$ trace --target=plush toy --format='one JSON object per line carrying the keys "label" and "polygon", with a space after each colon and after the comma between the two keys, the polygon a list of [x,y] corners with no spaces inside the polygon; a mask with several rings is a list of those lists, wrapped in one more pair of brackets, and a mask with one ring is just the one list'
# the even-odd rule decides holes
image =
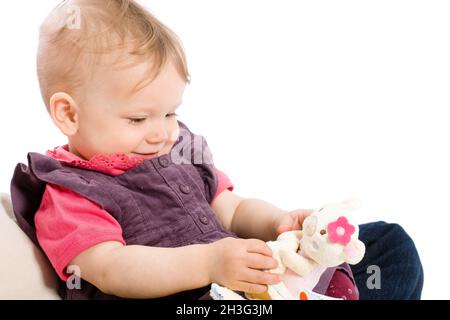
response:
{"label": "plush toy", "polygon": [[[273,257],[278,261],[278,267],[267,272],[283,274],[283,281],[278,284],[268,286],[268,290],[262,294],[245,294],[248,299],[276,300],[319,299],[329,299],[312,291],[326,268],[338,266],[343,263],[356,264],[363,258],[365,251],[365,246],[358,238],[359,230],[357,225],[349,213],[360,208],[359,201],[351,199],[340,203],[330,203],[312,212],[303,222],[302,230],[290,231],[281,234],[276,241],[267,242],[273,253]],[[243,299],[239,294],[213,283],[211,294],[214,299]]]}

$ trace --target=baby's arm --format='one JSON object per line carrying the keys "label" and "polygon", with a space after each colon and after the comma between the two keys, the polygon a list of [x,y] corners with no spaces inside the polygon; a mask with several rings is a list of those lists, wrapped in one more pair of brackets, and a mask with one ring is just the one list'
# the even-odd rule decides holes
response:
{"label": "baby's arm", "polygon": [[212,208],[225,228],[234,232],[239,236],[243,238],[255,238],[267,241],[276,239],[278,234],[276,228],[277,222],[281,217],[289,214],[289,213],[265,201],[257,199],[244,199],[226,189],[216,198],[212,205]]}
{"label": "baby's arm", "polygon": [[263,292],[267,289],[266,285],[278,283],[282,279],[277,275],[267,273],[262,270],[275,268],[277,264],[276,260],[271,257],[271,250],[264,242],[254,239],[246,240],[242,239],[226,238],[213,243],[193,245],[176,248],[162,248],[134,245],[124,246],[119,242],[105,242],[84,251],[71,261],[71,265],[76,265],[80,267],[82,278],[91,283],[103,292],[125,298],[154,298],[161,297],[192,289],[199,288],[215,282],[234,290],[257,293]]}
{"label": "baby's arm", "polygon": [[81,271],[81,277],[95,286],[105,293],[127,298],[153,298],[165,296],[186,290],[203,287],[209,284],[208,260],[209,252],[208,245],[194,245],[177,248],[163,248],[133,245],[125,246],[118,242],[102,242],[86,250],[73,259],[70,264],[79,266]]}

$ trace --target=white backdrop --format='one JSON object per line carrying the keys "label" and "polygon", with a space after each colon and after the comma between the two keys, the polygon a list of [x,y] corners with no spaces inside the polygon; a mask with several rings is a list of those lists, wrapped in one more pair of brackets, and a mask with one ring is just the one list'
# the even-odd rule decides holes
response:
{"label": "white backdrop", "polygon": [[[442,271],[450,261],[447,248],[449,242],[450,204],[448,200],[450,180],[449,125],[450,89],[450,1],[380,0],[376,1],[220,0],[140,0],[158,17],[176,32],[185,44],[193,82],[187,89],[179,117],[195,132],[205,136],[213,152],[216,164],[232,178],[240,195],[265,199],[285,209],[314,208],[324,203],[356,196],[365,204],[358,214],[361,222],[380,220],[400,223],[415,240],[425,268],[424,299],[448,299],[449,279],[442,277]],[[25,161],[28,151],[42,152],[66,141],[52,125],[40,96],[35,71],[35,57],[39,25],[49,11],[60,0],[6,1],[0,11],[0,85],[1,91],[0,122],[1,142],[0,191],[9,193],[9,182],[16,163]]]}

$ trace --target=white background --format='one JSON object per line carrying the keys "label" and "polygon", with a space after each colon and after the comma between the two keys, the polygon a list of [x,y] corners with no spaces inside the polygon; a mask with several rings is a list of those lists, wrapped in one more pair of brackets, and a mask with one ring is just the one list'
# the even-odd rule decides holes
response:
{"label": "white background", "polygon": [[[450,215],[449,189],[450,181],[449,127],[450,87],[450,1],[340,1],[182,0],[141,0],[143,4],[180,36],[186,49],[193,81],[187,90],[179,118],[193,131],[206,137],[214,155],[216,165],[232,178],[238,194],[267,200],[285,209],[314,208],[326,202],[359,197],[365,205],[359,212],[360,222],[380,220],[400,223],[415,240],[425,268],[424,299],[448,299],[449,276],[442,276],[450,261],[448,254]],[[39,23],[59,0],[5,1],[0,12],[0,86],[1,90],[0,121],[1,144],[0,171],[0,192],[9,192],[9,182],[16,163],[25,161],[28,151],[43,151],[65,143],[65,138],[54,128],[45,111],[35,74],[35,58]]]}

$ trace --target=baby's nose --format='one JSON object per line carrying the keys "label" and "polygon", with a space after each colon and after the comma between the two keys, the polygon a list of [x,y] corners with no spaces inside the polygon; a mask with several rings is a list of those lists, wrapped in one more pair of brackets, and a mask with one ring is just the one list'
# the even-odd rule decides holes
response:
{"label": "baby's nose", "polygon": [[156,144],[164,142],[168,140],[168,133],[165,127],[166,126],[156,125],[151,125],[145,137],[146,142],[150,144]]}

